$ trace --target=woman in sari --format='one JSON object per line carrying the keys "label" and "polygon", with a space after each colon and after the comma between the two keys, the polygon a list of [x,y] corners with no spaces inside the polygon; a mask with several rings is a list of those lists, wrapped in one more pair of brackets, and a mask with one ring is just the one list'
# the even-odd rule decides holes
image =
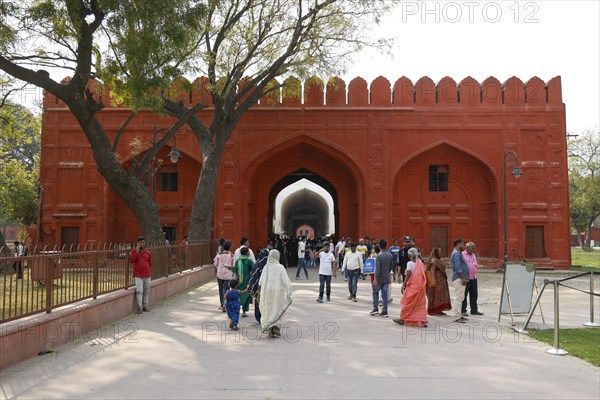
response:
{"label": "woman in sari", "polygon": [[292,290],[292,286],[284,266],[279,263],[280,253],[276,250],[270,250],[267,262],[263,270],[259,281],[260,293],[259,298],[261,314],[261,326],[262,332],[269,332],[269,337],[280,336],[280,332],[279,321],[292,302],[291,294]]}
{"label": "woman in sari", "polygon": [[[246,291],[249,283],[254,265],[254,263],[248,256],[249,251],[248,247],[243,246],[240,251],[240,257],[234,266],[233,273],[237,275],[237,279],[239,283],[238,288],[240,292]],[[239,301],[242,307],[242,317],[247,317],[247,313],[249,309],[249,306],[252,301],[251,293],[245,292],[240,295]]]}
{"label": "woman in sari", "polygon": [[400,302],[401,307],[400,318],[393,321],[401,325],[408,325],[420,327],[427,327],[426,296],[426,287],[425,266],[422,261],[418,258],[419,254],[417,248],[410,248],[407,253],[410,259],[407,265],[404,282],[402,286],[403,295]]}
{"label": "woman in sari", "polygon": [[255,265],[248,285],[254,298],[254,302],[255,318],[259,324],[261,320],[261,316],[258,299],[259,295],[259,287],[258,283],[260,279],[263,269],[267,262],[269,251],[267,248],[263,248],[258,255],[257,261]]}
{"label": "woman in sari", "polygon": [[446,315],[444,312],[452,309],[449,291],[448,280],[444,264],[441,259],[441,249],[437,247],[432,250],[427,265],[427,271],[430,271],[433,277],[434,285],[433,287],[427,287],[426,292],[427,293],[428,305],[427,311],[429,315]]}

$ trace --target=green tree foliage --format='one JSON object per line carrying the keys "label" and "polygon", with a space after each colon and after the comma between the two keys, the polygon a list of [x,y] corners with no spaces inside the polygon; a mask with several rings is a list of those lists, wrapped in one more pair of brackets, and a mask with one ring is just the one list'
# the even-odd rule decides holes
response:
{"label": "green tree foliage", "polygon": [[170,6],[165,10],[165,2],[140,0],[134,1],[125,1],[117,0],[110,2],[112,12],[106,15],[105,22],[102,28],[102,33],[111,46],[103,48],[103,52],[98,59],[98,78],[111,88],[114,101],[125,104],[136,110],[147,106],[163,113],[161,93],[169,91],[172,80],[183,74],[194,71],[196,63],[194,55],[201,42],[202,21],[206,11],[204,4],[185,0],[170,1]]}
{"label": "green tree foliage", "polygon": [[[40,139],[41,135],[40,118],[22,106],[10,102],[5,100],[0,108],[0,220],[25,225],[36,223],[39,174]],[[4,243],[4,238],[1,238],[0,242]]]}
{"label": "green tree foliage", "polygon": [[590,248],[591,232],[594,222],[600,215],[600,133],[597,127],[587,130],[568,142],[569,156],[569,179],[570,201],[570,213],[572,230],[578,233],[586,232],[586,241],[579,240],[582,248]]}
{"label": "green tree foliage", "polygon": [[[224,0],[208,2],[208,11],[204,23],[203,42],[197,53],[203,73],[208,79],[207,87],[210,93],[214,107],[214,115],[211,121],[205,122],[194,116],[187,122],[199,141],[203,156],[203,161],[199,184],[193,204],[189,235],[191,239],[209,239],[210,235],[217,175],[224,147],[241,116],[261,99],[274,91],[278,91],[287,77],[307,78],[316,75],[330,76],[343,72],[346,65],[353,60],[351,56],[366,46],[382,49],[389,47],[389,41],[372,37],[370,28],[379,22],[379,17],[395,5],[395,1],[361,0],[317,0],[308,2],[293,0]],[[171,102],[165,100],[165,108],[173,112],[179,108]]]}
{"label": "green tree foliage", "polygon": [[[370,0],[172,0],[165,2],[138,0],[25,0],[18,2],[0,2],[0,69],[18,79],[43,88],[64,101],[79,122],[90,144],[99,171],[115,192],[129,206],[145,234],[152,241],[162,237],[157,207],[149,196],[143,175],[156,153],[182,125],[188,124],[198,140],[203,156],[200,180],[192,208],[190,240],[210,239],[217,175],[224,147],[241,116],[264,96],[280,88],[282,79],[293,76],[304,78],[315,75],[331,75],[342,72],[354,53],[366,46],[383,49],[389,43],[370,37],[371,27],[396,1]],[[116,144],[137,110],[145,107],[174,116],[176,121],[154,147],[149,148],[134,170],[126,170],[115,153]],[[186,107],[170,98],[170,81],[179,76],[193,77],[205,74],[214,109],[213,120],[206,122],[197,117],[196,112],[207,105],[202,104]],[[91,78],[111,86],[115,99],[132,108],[133,112],[111,142],[96,116],[104,105],[88,86]],[[44,69],[59,68],[72,76],[62,83],[52,79]]]}
{"label": "green tree foliage", "polygon": [[[139,165],[130,167],[121,164],[119,155],[115,152],[121,135],[140,107],[157,105],[156,98],[169,87],[168,82],[183,73],[187,58],[197,44],[198,33],[190,22],[197,18],[203,7],[201,2],[178,0],[163,2],[140,0],[24,0],[17,2],[0,2],[0,69],[13,78],[42,88],[61,99],[69,108],[79,123],[90,145],[98,170],[118,196],[122,198],[131,210],[148,240],[159,241],[163,238],[158,212],[146,185],[149,166],[158,151],[199,107],[190,109],[190,114],[179,114],[169,130],[148,148]],[[96,91],[102,89],[89,84],[93,80],[114,85],[117,100],[123,99],[134,111],[117,132],[106,132],[96,115],[104,106]],[[51,77],[47,70],[66,76],[71,78],[59,81]],[[119,73],[115,72],[115,60],[123,63]],[[136,42],[127,41],[129,37],[139,38]]]}

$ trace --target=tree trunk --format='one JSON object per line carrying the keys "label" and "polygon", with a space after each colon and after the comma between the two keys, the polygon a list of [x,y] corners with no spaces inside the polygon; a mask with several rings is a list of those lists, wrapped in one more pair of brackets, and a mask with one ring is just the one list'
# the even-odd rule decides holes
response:
{"label": "tree trunk", "polygon": [[580,248],[583,250],[585,249],[584,247],[584,243],[580,232],[578,230],[577,233],[577,237]]}
{"label": "tree trunk", "polygon": [[147,242],[152,243],[163,243],[164,239],[160,223],[159,208],[153,201],[148,187],[138,178],[127,173],[117,159],[116,154],[112,151],[111,144],[101,125],[94,114],[89,111],[83,102],[72,98],[67,104],[73,114],[78,120],[89,143],[99,172],[117,195],[121,197],[133,214]]}
{"label": "tree trunk", "polygon": [[224,147],[223,145],[215,144],[211,152],[203,152],[203,162],[201,170],[200,177],[193,202],[190,223],[189,238],[191,241],[202,240],[211,240],[215,194],[220,164]]}
{"label": "tree trunk", "polygon": [[596,217],[593,218],[588,221],[588,223],[586,229],[585,249],[590,250],[591,250],[591,239],[593,223]]}
{"label": "tree trunk", "polygon": [[2,251],[0,252],[0,256],[5,256],[10,255],[10,251],[8,250],[8,246],[6,242],[5,243],[5,238],[6,226],[4,226],[2,232],[0,232],[0,248]]}

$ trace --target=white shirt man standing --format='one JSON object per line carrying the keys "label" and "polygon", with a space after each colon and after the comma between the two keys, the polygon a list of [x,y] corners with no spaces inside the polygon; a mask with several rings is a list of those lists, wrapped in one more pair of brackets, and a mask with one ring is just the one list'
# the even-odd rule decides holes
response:
{"label": "white shirt man standing", "polygon": [[350,245],[350,251],[346,253],[344,258],[343,265],[343,270],[347,270],[347,278],[349,293],[348,299],[356,302],[357,285],[359,276],[363,265],[363,255],[357,251],[357,245],[353,241]]}
{"label": "white shirt man standing", "polygon": [[323,303],[324,286],[326,286],[326,290],[325,293],[327,297],[327,301],[330,301],[331,289],[331,280],[332,274],[335,278],[336,274],[336,270],[335,266],[336,262],[336,259],[334,255],[330,250],[330,246],[326,243],[320,251],[317,254],[319,257],[320,262],[319,267],[319,279],[320,283],[319,290],[319,296],[317,300],[319,303]]}

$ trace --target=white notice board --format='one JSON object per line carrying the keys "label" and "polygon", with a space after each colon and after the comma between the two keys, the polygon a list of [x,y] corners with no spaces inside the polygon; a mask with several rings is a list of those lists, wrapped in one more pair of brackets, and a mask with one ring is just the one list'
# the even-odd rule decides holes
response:
{"label": "white notice board", "polygon": [[535,278],[536,268],[535,264],[507,263],[504,271],[504,275],[501,299],[500,314],[525,314],[530,312],[532,304],[533,291],[535,286]]}

